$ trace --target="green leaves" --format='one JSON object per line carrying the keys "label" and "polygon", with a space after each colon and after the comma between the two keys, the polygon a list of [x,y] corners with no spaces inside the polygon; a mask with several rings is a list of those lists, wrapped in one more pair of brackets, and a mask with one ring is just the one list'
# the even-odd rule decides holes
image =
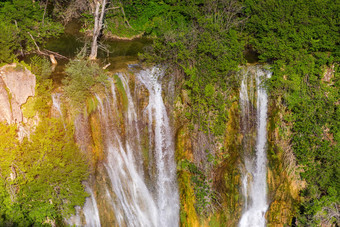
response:
{"label": "green leaves", "polygon": [[[291,140],[294,153],[297,159],[297,164],[303,168],[303,172],[299,175],[307,182],[307,187],[302,193],[303,200],[298,218],[300,223],[307,226],[318,226],[320,221],[328,220],[330,224],[336,220],[328,216],[328,212],[331,212],[334,203],[339,203],[340,200],[339,195],[340,182],[339,173],[340,153],[339,144],[339,122],[340,117],[338,105],[338,101],[340,98],[339,87],[339,66],[334,64],[334,75],[329,82],[323,81],[324,70],[320,70],[333,58],[321,54],[316,58],[310,55],[301,55],[301,59],[293,63],[287,64],[280,62],[276,62],[273,68],[274,72],[271,88],[273,99],[283,93],[284,101],[291,114],[284,119],[293,123]],[[337,189],[336,197],[333,191]],[[279,80],[280,76],[285,79]],[[324,201],[322,204],[317,201]],[[329,203],[325,201],[333,201]]]}
{"label": "green leaves", "polygon": [[54,119],[44,119],[38,126],[36,130],[31,136],[29,142],[26,138],[21,144],[17,141],[14,127],[4,125],[0,124],[0,136],[6,136],[8,140],[4,139],[0,141],[9,141],[9,143],[1,143],[0,150],[0,157],[2,157],[0,164],[0,199],[1,203],[6,205],[0,207],[0,213],[4,219],[4,223],[15,223],[19,225],[26,226],[32,225],[33,223],[42,224],[48,219],[52,220],[61,219],[67,217],[74,212],[74,206],[83,204],[87,195],[81,182],[86,180],[88,175],[85,158],[79,151],[73,140],[73,129],[68,126],[65,131],[63,121]]}
{"label": "green leaves", "polygon": [[101,84],[106,83],[106,76],[103,69],[96,63],[91,61],[80,59],[76,59],[71,61],[67,66],[66,70],[65,70],[68,76],[67,78],[63,80],[64,88],[66,94],[70,99],[73,107],[78,108],[84,107],[86,99],[92,95],[96,89],[96,87],[101,86]]}
{"label": "green leaves", "polygon": [[32,35],[38,44],[43,44],[44,39],[59,35],[62,31],[62,27],[60,23],[54,22],[47,15],[43,19],[44,11],[35,1],[27,0],[15,0],[11,1],[6,1],[0,5],[0,25],[1,31],[5,31],[0,36],[0,43],[4,44],[0,46],[0,61],[7,62],[11,62],[20,52],[22,54],[27,51],[29,52],[36,49],[36,47],[30,35]]}
{"label": "green leaves", "polygon": [[339,43],[339,22],[336,18],[339,14],[340,5],[334,1],[320,1],[316,0],[310,1],[296,0],[286,2],[278,1],[246,1],[247,8],[245,12],[250,17],[246,27],[252,36],[250,42],[259,53],[262,60],[282,59],[288,62],[293,61],[298,52],[305,51],[309,53],[320,51],[335,51],[336,44]]}

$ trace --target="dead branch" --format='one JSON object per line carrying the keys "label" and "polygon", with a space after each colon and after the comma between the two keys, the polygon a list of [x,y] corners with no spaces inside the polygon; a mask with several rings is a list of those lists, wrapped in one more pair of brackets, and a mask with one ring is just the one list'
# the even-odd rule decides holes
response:
{"label": "dead branch", "polygon": [[121,5],[120,9],[121,7],[121,11],[123,15],[124,19],[124,20],[129,27],[134,30],[130,24],[129,23],[126,17],[125,12],[123,7]]}
{"label": "dead branch", "polygon": [[47,0],[45,5],[44,12],[42,20],[42,25],[44,25],[44,21],[47,9],[48,4],[48,0]]}
{"label": "dead branch", "polygon": [[116,9],[122,8],[119,6],[115,7],[111,7],[106,9],[106,11]]}
{"label": "dead branch", "polygon": [[52,51],[46,49],[42,51],[37,44],[34,38],[30,32],[28,32],[28,33],[35,45],[37,49],[37,53],[42,55],[50,57],[51,53],[53,56],[54,54],[56,58],[64,59],[68,59],[67,57],[60,54],[56,52]]}
{"label": "dead branch", "polygon": [[109,63],[103,67],[104,70],[108,68],[111,64],[112,63]]}

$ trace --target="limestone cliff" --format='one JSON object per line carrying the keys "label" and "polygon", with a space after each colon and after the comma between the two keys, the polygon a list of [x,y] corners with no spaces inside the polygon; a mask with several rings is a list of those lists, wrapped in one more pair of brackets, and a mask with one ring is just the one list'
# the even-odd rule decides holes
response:
{"label": "limestone cliff", "polygon": [[21,107],[26,102],[28,98],[35,95],[35,91],[36,79],[35,75],[31,73],[28,69],[19,64],[13,63],[4,66],[0,68],[0,121],[5,121],[9,124],[14,123],[19,123],[23,121],[23,115]]}

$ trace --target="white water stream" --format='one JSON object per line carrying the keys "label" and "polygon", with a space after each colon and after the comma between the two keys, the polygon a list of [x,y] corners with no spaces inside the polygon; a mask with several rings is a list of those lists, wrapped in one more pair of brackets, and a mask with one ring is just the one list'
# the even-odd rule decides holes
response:
{"label": "white water stream", "polygon": [[101,226],[100,221],[99,213],[96,200],[95,201],[95,196],[92,189],[87,185],[86,186],[86,190],[90,195],[90,197],[86,198],[86,200],[85,204],[83,208],[83,212],[85,217],[86,223],[85,227],[99,227]]}
{"label": "white water stream", "polygon": [[166,108],[163,101],[162,94],[162,86],[160,82],[164,74],[163,70],[155,67],[153,68],[139,72],[137,76],[140,81],[145,85],[149,92],[149,103],[146,108],[149,120],[149,139],[153,139],[155,144],[154,149],[156,168],[156,183],[155,187],[156,191],[156,201],[158,212],[159,221],[158,221],[157,226],[168,227],[166,226],[173,227],[179,225],[179,199],[176,176],[176,167],[174,155],[174,144]]}
{"label": "white water stream", "polygon": [[253,94],[253,77],[247,74],[251,71],[255,73],[256,87],[256,145],[255,150],[256,154],[254,158],[249,153],[252,149],[248,141],[244,142],[245,158],[245,172],[243,173],[242,186],[242,190],[245,200],[244,210],[239,223],[239,227],[264,227],[266,223],[265,215],[268,208],[266,174],[267,176],[266,140],[267,142],[267,131],[266,127],[267,123],[267,104],[268,100],[266,90],[262,85],[263,81],[271,76],[271,73],[264,70],[258,66],[254,68],[250,68],[248,72],[244,76],[241,83],[240,100],[242,115],[243,131],[244,137],[247,141],[249,139],[247,133],[250,133],[252,117],[252,104],[255,97]]}
{"label": "white water stream", "polygon": [[52,99],[53,109],[54,107],[57,112],[58,112],[60,118],[61,117],[62,119],[63,115],[61,109],[60,101],[61,93],[54,93],[51,95]]}
{"label": "white water stream", "polygon": [[[149,166],[150,178],[148,181],[144,175],[140,131],[139,127],[137,123],[139,121],[134,99],[129,87],[129,79],[127,75],[123,74],[117,74],[122,83],[127,97],[127,108],[124,112],[124,136],[122,136],[121,128],[117,127],[114,116],[117,110],[117,97],[116,84],[111,79],[111,95],[101,98],[97,95],[101,126],[104,134],[104,142],[106,156],[104,165],[111,184],[110,189],[106,188],[105,198],[113,208],[116,221],[119,226],[144,227],[174,227],[179,226],[179,198],[176,177],[176,166],[174,158],[174,145],[173,138],[165,106],[162,97],[162,91],[161,78],[163,75],[163,71],[157,68],[152,68],[136,73],[136,79],[140,81],[147,89],[149,93],[149,102],[143,113],[147,114],[148,124],[148,137],[150,148],[149,153],[151,161],[155,166]],[[86,219],[86,226],[100,226],[99,213],[92,190],[88,188],[91,197],[87,199],[83,212]]]}

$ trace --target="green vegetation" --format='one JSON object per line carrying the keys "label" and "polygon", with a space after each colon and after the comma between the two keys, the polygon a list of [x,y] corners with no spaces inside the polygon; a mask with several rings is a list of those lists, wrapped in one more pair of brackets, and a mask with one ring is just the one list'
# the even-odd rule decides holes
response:
{"label": "green vegetation", "polygon": [[52,21],[50,17],[44,14],[44,9],[40,6],[38,2],[29,0],[15,0],[11,1],[4,1],[0,2],[0,28],[2,32],[0,35],[0,62],[11,62],[16,56],[21,55],[36,49],[35,42],[39,45],[43,43],[48,37],[54,37],[59,34],[62,30],[60,23]]}
{"label": "green vegetation", "polygon": [[[235,13],[239,13],[241,8],[237,1],[230,9],[226,9],[229,3],[225,1],[218,1],[214,2],[206,1],[196,3],[192,2],[177,2],[173,2],[168,5],[171,12],[166,14],[170,17],[163,18],[162,25],[157,28],[158,38],[154,41],[153,50],[143,57],[152,62],[170,65],[170,69],[174,71],[178,70],[185,76],[185,81],[184,88],[187,89],[191,104],[191,108],[186,114],[187,118],[202,131],[208,134],[216,136],[222,136],[225,131],[225,123],[227,119],[226,108],[229,102],[228,97],[231,88],[235,88],[238,86],[232,72],[237,71],[237,67],[241,62],[243,57],[242,53],[244,44],[242,40],[242,33],[237,33],[237,29],[240,22]],[[171,17],[178,14],[182,15],[175,20]]]}
{"label": "green vegetation", "polygon": [[63,80],[64,88],[65,92],[67,96],[71,101],[72,106],[76,109],[83,108],[87,99],[94,95],[95,92],[99,92],[102,87],[107,83],[107,77],[102,68],[98,64],[94,62],[81,59],[76,59],[71,61],[70,61],[65,70],[68,76]]}
{"label": "green vegetation", "polygon": [[289,81],[292,85],[287,93],[285,98],[288,108],[291,112],[290,116],[285,117],[294,122],[293,129],[293,134],[291,137],[293,148],[299,165],[303,166],[304,171],[301,173],[302,179],[306,180],[308,187],[302,192],[303,200],[301,211],[304,215],[300,217],[299,221],[304,224],[309,225],[320,225],[319,221],[326,220],[331,223],[337,219],[330,213],[336,208],[333,206],[339,202],[340,196],[339,162],[340,162],[339,148],[340,134],[339,127],[340,114],[338,104],[340,98],[339,87],[340,74],[337,72],[332,80],[332,85],[321,80],[322,71],[314,74],[312,71],[301,78],[297,77]]}
{"label": "green vegetation", "polygon": [[30,140],[25,139],[21,144],[16,137],[16,126],[6,126],[0,122],[0,137],[1,141],[0,150],[1,157],[0,168],[1,172],[0,179],[0,200],[2,205],[0,207],[0,226],[37,226],[51,224],[55,220],[61,220],[74,212],[74,206],[83,204],[87,195],[81,182],[87,178],[87,166],[84,158],[71,138],[72,138],[73,129],[68,126],[66,131],[61,120],[51,119],[45,119],[38,126],[35,132],[30,136]]}
{"label": "green vegetation", "polygon": [[[52,72],[51,68],[51,64],[46,58],[38,57],[40,56],[35,56],[31,58],[31,61],[30,66],[32,73],[36,74],[36,83],[37,81],[36,89],[36,93],[35,97],[31,98],[34,106],[34,111],[35,111],[40,114],[41,117],[48,117],[50,112],[51,97],[51,93],[53,88],[52,83],[52,79],[49,78]],[[30,101],[26,105],[30,105]],[[31,115],[33,114],[31,110]]]}
{"label": "green vegetation", "polygon": [[180,161],[178,168],[179,171],[188,171],[191,175],[190,182],[192,182],[194,190],[195,198],[195,202],[196,200],[195,206],[196,212],[200,215],[204,216],[208,216],[214,209],[214,202],[216,199],[216,195],[214,191],[211,186],[212,182],[206,175],[203,170],[198,167],[192,162],[188,160],[185,159]]}
{"label": "green vegetation", "polygon": [[33,133],[22,141],[19,141],[17,137],[17,127],[13,125],[6,125],[0,122],[0,205],[0,226],[50,226],[56,224],[59,226],[63,219],[68,217],[75,212],[74,206],[82,206],[87,195],[81,182],[88,178],[88,167],[84,155],[80,152],[73,139],[74,129],[61,119],[50,119],[52,80],[49,79],[51,72],[51,65],[47,59],[35,56],[31,60],[30,65],[23,63],[18,63],[16,70],[21,70],[25,67],[29,68],[36,76],[37,80],[36,96],[29,98],[28,102],[23,106],[23,112],[26,117],[32,118],[36,115],[39,115],[40,122]]}
{"label": "green vegetation", "polygon": [[[301,176],[307,183],[307,187],[302,193],[302,203],[298,215],[298,224],[306,226],[318,226],[322,223],[340,223],[332,213],[340,200],[339,155],[339,109],[338,105],[339,95],[339,21],[340,5],[338,1],[305,1],[301,0],[291,1],[250,1],[245,1],[246,6],[245,13],[249,18],[245,28],[250,34],[249,43],[259,54],[260,61],[268,61],[272,63],[273,76],[270,85],[272,99],[282,97],[290,114],[285,117],[285,121],[293,123],[292,134],[291,138],[293,151],[297,159],[297,164],[303,168]],[[326,66],[329,70],[330,79],[324,78]]]}

